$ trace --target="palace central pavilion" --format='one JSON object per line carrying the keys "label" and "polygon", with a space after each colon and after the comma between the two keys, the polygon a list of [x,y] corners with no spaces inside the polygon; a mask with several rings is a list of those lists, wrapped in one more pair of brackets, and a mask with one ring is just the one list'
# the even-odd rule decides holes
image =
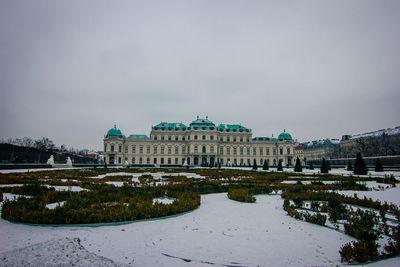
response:
{"label": "palace central pavilion", "polygon": [[265,160],[271,166],[276,166],[280,160],[285,165],[293,165],[295,142],[290,134],[284,131],[277,138],[271,137],[252,137],[252,130],[238,124],[221,124],[217,126],[206,117],[205,119],[198,118],[187,126],[181,123],[162,122],[152,128],[150,136],[133,134],[127,137],[115,126],[108,131],[104,138],[104,161],[108,164],[120,164],[136,166],[214,166],[219,163],[223,166],[251,166],[255,161],[258,166],[263,165]]}

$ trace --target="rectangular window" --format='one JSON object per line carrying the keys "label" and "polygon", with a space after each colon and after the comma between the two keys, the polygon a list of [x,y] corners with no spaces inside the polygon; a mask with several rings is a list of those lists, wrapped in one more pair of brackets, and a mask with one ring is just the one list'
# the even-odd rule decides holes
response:
{"label": "rectangular window", "polygon": [[168,148],[168,154],[169,154],[173,153],[170,151],[172,150],[170,145]]}
{"label": "rectangular window", "polygon": [[168,158],[168,164],[171,164],[171,158]]}
{"label": "rectangular window", "polygon": [[240,155],[243,155],[243,147],[240,147]]}
{"label": "rectangular window", "polygon": [[226,149],[227,155],[230,155],[230,147],[227,147]]}
{"label": "rectangular window", "polygon": [[139,153],[142,154],[143,154],[143,146],[140,146],[139,149]]}
{"label": "rectangular window", "polygon": [[256,148],[254,146],[253,151],[253,155],[256,155]]}
{"label": "rectangular window", "polygon": [[250,149],[251,148],[247,147],[247,155],[250,155]]}
{"label": "rectangular window", "polygon": [[237,148],[235,146],[233,149],[233,154],[236,155],[237,153]]}
{"label": "rectangular window", "polygon": [[154,154],[155,154],[159,153],[157,151],[157,146],[154,146],[153,149]]}
{"label": "rectangular window", "polygon": [[210,153],[214,153],[214,146],[211,146],[210,149]]}
{"label": "rectangular window", "polygon": [[114,152],[114,145],[111,145],[111,152]]}
{"label": "rectangular window", "polygon": [[132,164],[135,164],[135,158],[133,156],[132,160]]}
{"label": "rectangular window", "polygon": [[122,151],[122,147],[123,146],[119,145],[119,153],[123,152]]}
{"label": "rectangular window", "polygon": [[153,158],[153,164],[157,164],[157,158]]}
{"label": "rectangular window", "polygon": [[178,158],[175,158],[175,165],[178,165]]}
{"label": "rectangular window", "polygon": [[164,164],[164,158],[161,158],[161,164]]}
{"label": "rectangular window", "polygon": [[185,146],[182,146],[182,154],[183,154],[187,153],[185,151]]}
{"label": "rectangular window", "polygon": [[147,164],[150,164],[150,158],[147,158],[146,160]]}
{"label": "rectangular window", "polygon": [[250,159],[247,159],[247,165],[250,166]]}
{"label": "rectangular window", "polygon": [[259,149],[260,156],[264,155],[263,154],[263,148],[261,146]]}
{"label": "rectangular window", "polygon": [[125,146],[125,153],[128,153],[128,146]]}
{"label": "rectangular window", "polygon": [[132,148],[132,154],[135,154],[136,152],[136,146],[133,145]]}
{"label": "rectangular window", "polygon": [[222,156],[223,152],[223,147],[220,147],[220,153]]}
{"label": "rectangular window", "polygon": [[194,153],[198,153],[198,147],[196,146],[194,146]]}
{"label": "rectangular window", "polygon": [[274,147],[273,151],[273,155],[276,155],[276,149]]}
{"label": "rectangular window", "polygon": [[210,137],[210,140],[214,140],[214,136],[212,134]]}
{"label": "rectangular window", "polygon": [[264,160],[260,159],[260,165],[263,165],[263,161]]}
{"label": "rectangular window", "polygon": [[284,154],[283,153],[283,149],[281,148],[278,150],[280,151],[280,155]]}
{"label": "rectangular window", "polygon": [[179,154],[178,147],[177,145],[175,148],[175,154]]}
{"label": "rectangular window", "polygon": [[147,154],[150,154],[150,146],[147,146],[146,151],[147,149]]}
{"label": "rectangular window", "polygon": [[266,148],[266,151],[267,155],[270,155],[270,151],[269,148]]}
{"label": "rectangular window", "polygon": [[107,152],[107,145],[105,143],[104,148],[104,152]]}
{"label": "rectangular window", "polygon": [[164,146],[161,146],[161,154],[164,154]]}

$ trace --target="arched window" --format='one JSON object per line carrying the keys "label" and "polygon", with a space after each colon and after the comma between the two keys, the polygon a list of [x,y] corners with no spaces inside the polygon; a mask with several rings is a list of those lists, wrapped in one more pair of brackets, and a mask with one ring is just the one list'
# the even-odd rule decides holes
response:
{"label": "arched window", "polygon": [[206,146],[203,146],[202,149],[202,153],[206,153]]}
{"label": "arched window", "polygon": [[204,134],[202,137],[202,140],[206,140],[206,136]]}

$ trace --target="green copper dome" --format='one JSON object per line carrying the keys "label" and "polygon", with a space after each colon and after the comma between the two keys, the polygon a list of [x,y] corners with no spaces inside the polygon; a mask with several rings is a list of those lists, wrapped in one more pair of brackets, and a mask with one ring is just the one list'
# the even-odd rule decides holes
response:
{"label": "green copper dome", "polygon": [[284,132],[279,135],[278,138],[280,140],[292,140],[292,136],[284,130]]}
{"label": "green copper dome", "polygon": [[197,115],[197,119],[190,124],[191,127],[211,127],[215,128],[215,124],[209,120],[208,121],[208,116],[206,116],[206,119],[200,119]]}
{"label": "green copper dome", "polygon": [[106,137],[123,137],[122,133],[118,128],[117,130],[116,126],[115,124],[113,129],[112,127],[110,130],[108,130]]}

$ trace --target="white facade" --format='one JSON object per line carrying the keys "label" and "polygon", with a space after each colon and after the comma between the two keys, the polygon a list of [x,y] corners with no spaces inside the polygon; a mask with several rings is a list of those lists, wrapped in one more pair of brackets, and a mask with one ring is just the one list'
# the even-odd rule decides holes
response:
{"label": "white facade", "polygon": [[226,125],[222,124],[217,126],[206,118],[193,121],[188,127],[180,123],[167,123],[163,122],[153,127],[149,137],[142,135],[131,135],[126,137],[115,127],[109,130],[104,139],[104,161],[109,164],[168,166],[182,166],[215,165],[219,163],[223,166],[252,166],[255,161],[258,166],[263,165],[266,159],[269,166],[276,166],[280,160],[285,165],[291,165],[295,163],[294,152],[295,143],[290,134],[285,132],[280,134],[278,139],[265,137],[252,138],[252,131],[238,124]]}

